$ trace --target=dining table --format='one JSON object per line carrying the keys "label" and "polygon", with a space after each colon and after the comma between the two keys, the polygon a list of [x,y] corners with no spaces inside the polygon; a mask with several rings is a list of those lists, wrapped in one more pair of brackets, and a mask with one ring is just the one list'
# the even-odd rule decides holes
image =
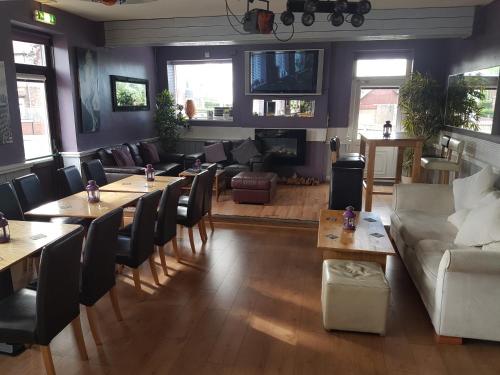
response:
{"label": "dining table", "polygon": [[100,187],[100,191],[105,192],[113,192],[136,193],[149,193],[158,190],[163,190],[169,185],[177,181],[185,179],[183,177],[161,176],[155,176],[154,181],[147,181],[144,175],[133,175]]}
{"label": "dining table", "polygon": [[[377,133],[373,132],[360,132],[360,154],[367,157],[367,171],[365,187],[366,187],[365,196],[365,212],[372,212],[373,195],[380,194],[386,195],[391,193],[374,191],[375,171],[375,156],[377,147],[392,147],[397,148],[397,158],[395,180],[396,184],[401,182],[404,154],[406,148],[411,148],[415,151],[413,152],[412,175],[412,182],[416,183],[420,182],[420,160],[422,156],[423,145],[426,138],[419,136],[415,136],[402,132],[398,132],[392,133],[389,137],[385,137],[381,132]],[[368,147],[368,154],[366,150]]]}

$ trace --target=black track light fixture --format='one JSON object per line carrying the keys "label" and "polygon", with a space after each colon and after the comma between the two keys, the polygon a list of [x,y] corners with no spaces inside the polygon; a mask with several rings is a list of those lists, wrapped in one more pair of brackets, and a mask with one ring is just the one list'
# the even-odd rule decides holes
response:
{"label": "black track light fixture", "polygon": [[362,15],[366,14],[370,12],[372,8],[370,1],[366,0],[361,0],[357,5],[357,13],[361,14]]}
{"label": "black track light fixture", "polygon": [[350,19],[350,24],[351,22],[352,26],[358,28],[362,26],[365,20],[363,15],[359,14],[353,14]]}
{"label": "black track light fixture", "polygon": [[294,16],[293,12],[286,10],[288,11],[283,12],[280,17],[281,21],[285,26],[289,26],[293,24],[295,20],[295,16]]}
{"label": "black track light fixture", "polygon": [[329,16],[332,26],[337,27],[341,26],[344,23],[345,19],[343,14],[342,13],[334,12]]}
{"label": "black track light fixture", "polygon": [[312,25],[313,24],[315,20],[315,16],[314,13],[306,12],[304,12],[301,20],[303,25],[308,27]]}

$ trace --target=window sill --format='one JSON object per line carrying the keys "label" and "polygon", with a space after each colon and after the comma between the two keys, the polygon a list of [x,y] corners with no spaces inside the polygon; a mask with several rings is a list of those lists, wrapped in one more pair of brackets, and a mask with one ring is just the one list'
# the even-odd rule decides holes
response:
{"label": "window sill", "polygon": [[218,118],[216,119],[194,119],[188,120],[189,123],[206,122],[226,122],[231,123],[229,122],[234,122],[234,120],[233,118],[227,119],[222,118]]}

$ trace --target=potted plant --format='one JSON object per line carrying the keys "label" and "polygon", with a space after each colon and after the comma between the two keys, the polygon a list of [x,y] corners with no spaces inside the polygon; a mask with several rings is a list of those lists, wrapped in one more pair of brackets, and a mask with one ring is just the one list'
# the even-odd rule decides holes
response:
{"label": "potted plant", "polygon": [[182,105],[177,105],[172,94],[168,90],[164,90],[158,94],[156,98],[156,109],[154,119],[159,135],[160,141],[164,150],[168,152],[175,152],[177,143],[180,135],[180,129],[187,126],[187,122],[182,113],[183,107]]}
{"label": "potted plant", "polygon": [[[443,87],[429,75],[415,72],[410,77],[400,88],[399,99],[399,106],[403,116],[402,123],[402,127],[406,133],[416,136],[421,136],[425,138],[423,154],[433,153],[435,141],[440,132],[443,128],[444,120],[445,97]],[[406,149],[403,165],[403,176],[409,176],[412,168],[413,154],[413,149]]]}

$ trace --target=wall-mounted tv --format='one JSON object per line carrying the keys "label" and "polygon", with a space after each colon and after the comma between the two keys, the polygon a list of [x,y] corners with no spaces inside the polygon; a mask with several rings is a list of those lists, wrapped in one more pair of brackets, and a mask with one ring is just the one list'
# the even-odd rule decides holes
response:
{"label": "wall-mounted tv", "polygon": [[113,111],[149,111],[150,107],[149,98],[149,80],[111,75],[110,77],[111,85],[112,101]]}
{"label": "wall-mounted tv", "polygon": [[245,52],[246,81],[245,87],[247,95],[321,95],[322,91],[323,67],[324,50],[274,50],[272,51],[249,51]]}

